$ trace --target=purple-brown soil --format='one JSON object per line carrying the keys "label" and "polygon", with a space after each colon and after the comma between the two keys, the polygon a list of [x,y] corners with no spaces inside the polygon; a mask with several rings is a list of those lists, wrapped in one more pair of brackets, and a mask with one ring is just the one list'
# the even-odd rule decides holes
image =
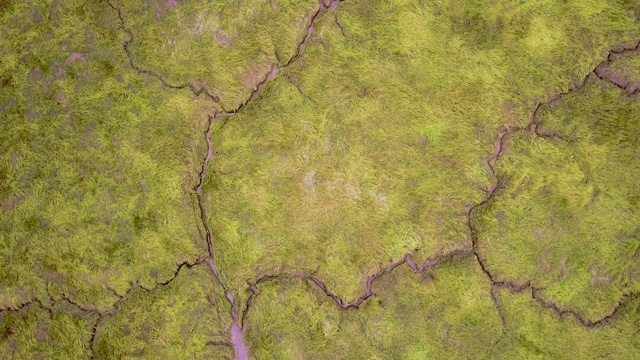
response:
{"label": "purple-brown soil", "polygon": [[83,54],[77,53],[71,53],[67,59],[66,58],[66,62],[67,64],[71,64],[78,61],[85,61],[85,57]]}
{"label": "purple-brown soil", "polygon": [[629,77],[621,75],[617,73],[610,68],[607,67],[597,68],[594,71],[600,80],[607,81],[624,91],[631,96],[637,94],[640,87],[640,82],[634,81],[629,78]]}

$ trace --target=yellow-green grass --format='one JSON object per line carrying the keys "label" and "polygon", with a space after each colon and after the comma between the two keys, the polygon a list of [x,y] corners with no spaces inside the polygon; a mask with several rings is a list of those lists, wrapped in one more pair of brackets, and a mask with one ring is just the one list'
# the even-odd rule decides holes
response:
{"label": "yellow-green grass", "polygon": [[89,314],[78,309],[69,303],[63,301],[53,305],[50,309],[46,309],[34,303],[16,312],[6,312],[0,315],[0,358],[22,360],[45,359],[59,360],[74,359],[84,359],[89,358],[90,352],[89,344],[91,337],[92,326],[97,320],[97,314]]}
{"label": "yellow-green grass", "polygon": [[137,1],[118,1],[113,3],[121,8],[127,27],[133,31],[134,40],[130,46],[132,56],[141,68],[154,71],[172,85],[179,85],[188,82],[200,87],[204,86],[209,92],[220,97],[222,107],[232,109],[247,98],[254,87],[263,80],[273,64],[284,65],[296,52],[298,42],[306,35],[306,27],[311,17],[318,9],[318,0],[280,0],[276,1],[254,0],[207,2],[193,0],[177,1],[175,7],[168,1]]}
{"label": "yellow-green grass", "polygon": [[504,337],[493,348],[486,358],[493,359],[624,359],[634,359],[640,357],[640,342],[637,335],[640,330],[638,315],[640,311],[640,304],[637,298],[630,301],[613,321],[603,326],[592,328],[586,328],[580,325],[574,318],[568,317],[562,319],[545,309],[527,293],[514,294],[506,290],[501,290],[500,295],[507,318],[507,330]]}
{"label": "yellow-green grass", "polygon": [[249,326],[246,338],[255,359],[456,359],[483,358],[500,338],[502,333],[501,320],[491,299],[489,282],[471,256],[463,260],[441,264],[438,268],[419,276],[404,265],[374,283],[373,290],[376,295],[358,309],[342,310],[312,284],[299,280],[284,280],[263,285],[247,319]]}
{"label": "yellow-green grass", "polygon": [[[232,289],[243,289],[260,275],[297,270],[311,271],[342,295],[353,299],[363,288],[364,276],[408,252],[417,252],[422,258],[470,243],[465,208],[481,200],[491,180],[482,162],[494,150],[496,134],[507,125],[527,124],[535,102],[569,87],[605,57],[608,49],[638,33],[638,24],[626,15],[626,7],[615,3],[602,5],[597,15],[580,3],[561,4],[543,2],[520,5],[499,2],[480,7],[478,3],[423,5],[408,1],[390,2],[343,2],[336,11],[323,14],[302,58],[267,86],[257,99],[233,117],[218,120],[212,133],[214,153],[203,189],[218,253],[216,259]],[[498,35],[481,41],[460,30],[463,24],[490,22],[500,17]],[[577,33],[574,28],[585,22],[594,25]]]}
{"label": "yellow-green grass", "polygon": [[638,191],[640,187],[639,126],[637,119],[640,103],[609,83],[592,79],[584,87],[568,96],[555,106],[543,108],[541,125],[560,134],[570,141],[546,140],[519,132],[507,140],[504,152],[494,166],[503,185],[491,201],[479,211],[477,222],[481,251],[491,271],[500,279],[512,279],[522,283],[530,279],[534,286],[543,288],[544,296],[555,303],[582,313],[587,319],[596,320],[610,313],[623,294],[640,291],[640,224]]}
{"label": "yellow-green grass", "polygon": [[[0,265],[0,357],[13,358],[173,358],[224,358],[232,355],[225,341],[231,321],[228,304],[205,267],[185,268],[167,286],[155,285],[173,278],[177,264],[207,255],[194,189],[206,150],[203,134],[211,111],[238,107],[274,65],[283,65],[294,55],[318,1],[241,1],[218,3],[191,1],[0,1]],[[235,116],[216,119],[211,136],[214,152],[202,190],[221,277],[236,296],[239,312],[247,299],[247,287],[261,275],[306,271],[322,279],[339,297],[351,302],[364,293],[365,278],[409,252],[419,261],[471,244],[466,209],[482,200],[492,180],[482,162],[494,151],[497,134],[508,126],[527,124],[536,103],[567,89],[593,69],[615,46],[635,44],[640,37],[638,1],[388,1],[348,0],[320,16],[303,54]],[[480,254],[495,278],[532,282],[548,300],[596,320],[609,313],[623,294],[640,290],[637,100],[594,76],[587,86],[540,112],[541,125],[571,141],[547,140],[519,132],[507,138],[504,152],[494,165],[502,186],[490,202],[473,212]],[[356,310],[343,311],[314,286],[299,279],[261,285],[247,319],[247,341],[254,358],[563,358],[579,343],[582,358],[637,358],[637,300],[630,300],[615,318],[595,329],[584,330],[571,316],[562,320],[535,300],[503,290],[497,303],[491,301],[491,284],[471,255],[462,261],[444,264],[422,280],[404,265],[373,283],[376,295]],[[222,99],[220,103],[167,87],[152,72],[169,84],[202,86]],[[633,78],[637,58],[617,59],[610,67]],[[93,348],[89,341],[99,313],[116,309],[99,323]],[[134,282],[153,291],[136,288],[113,308]],[[5,311],[35,298],[36,302],[17,311]],[[85,312],[65,301],[65,297],[90,310]]]}
{"label": "yellow-green grass", "polygon": [[609,67],[614,73],[631,84],[634,85],[640,84],[640,57],[637,53],[633,56],[628,56],[620,58],[616,58]]}
{"label": "yellow-green grass", "polygon": [[108,291],[107,286],[121,294],[135,281],[149,287],[172,276],[178,263],[194,260],[207,252],[198,235],[197,216],[190,196],[202,153],[202,135],[206,119],[205,104],[186,94],[163,89],[157,81],[140,75],[130,68],[122,50],[124,35],[116,28],[115,15],[105,4],[66,1],[41,3],[14,3],[1,15],[6,34],[0,42],[2,61],[2,118],[0,134],[0,263],[0,307],[14,306],[35,297],[47,302],[46,283],[54,296],[67,295],[78,303],[108,309],[117,298]]}
{"label": "yellow-green grass", "polygon": [[166,286],[160,286],[150,292],[140,288],[135,289],[122,304],[115,315],[106,319],[101,325],[95,343],[95,354],[98,359],[228,359],[232,354],[228,331],[231,321],[229,307],[219,286],[213,280],[208,268],[203,265],[191,269],[183,268],[178,277]]}

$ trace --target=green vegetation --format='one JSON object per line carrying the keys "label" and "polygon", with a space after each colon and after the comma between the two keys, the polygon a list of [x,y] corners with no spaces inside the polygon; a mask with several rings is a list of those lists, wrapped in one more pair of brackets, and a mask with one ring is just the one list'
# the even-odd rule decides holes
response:
{"label": "green vegetation", "polygon": [[[243,1],[4,1],[0,10],[0,359],[219,359],[242,356],[242,341],[255,359],[632,358],[640,357],[640,192],[640,104],[636,94],[640,84],[640,4],[633,0],[511,1],[450,0]],[[356,308],[344,309],[335,302],[352,303],[365,296],[370,284],[372,293]],[[496,139],[507,129],[517,129],[505,136],[496,154]],[[411,271],[416,267],[426,260],[427,270]],[[493,152],[492,171],[484,163]]]}
{"label": "green vegetation", "polygon": [[79,310],[75,307],[65,302],[61,302],[52,306],[49,311],[39,307],[34,304],[27,306],[20,311],[3,313],[0,327],[2,331],[0,337],[0,356],[4,359],[80,359],[89,357],[89,343],[91,336],[92,324],[97,320],[97,316]]}
{"label": "green vegetation", "polygon": [[[421,258],[443,252],[469,242],[466,207],[483,199],[481,188],[491,181],[482,162],[493,150],[497,132],[506,125],[527,124],[534,100],[566,89],[574,79],[595,66],[605,50],[624,39],[606,20],[621,17],[622,8],[603,9],[611,16],[592,15],[579,6],[508,7],[500,2],[487,8],[471,3],[461,10],[458,5],[419,6],[412,2],[377,3],[352,1],[341,4],[340,11],[322,18],[316,26],[317,35],[299,63],[269,84],[259,98],[231,119],[219,121],[212,134],[216,153],[208,172],[204,189],[210,224],[216,233],[217,260],[230,286],[240,291],[259,274],[271,274],[292,269],[310,271],[325,281],[332,290],[352,299],[363,289],[363,273],[370,274],[406,253],[417,251]],[[478,45],[459,31],[456,23],[487,22],[500,14],[499,35]],[[520,18],[538,15],[536,23],[568,40],[548,45],[550,55],[538,59],[539,28],[522,29]],[[579,23],[600,23],[589,30],[589,39],[599,38],[603,41],[596,46],[566,29]],[[554,20],[559,10],[571,15],[566,22]],[[633,26],[638,27],[629,20],[616,27]],[[444,16],[449,10],[457,15]],[[522,55],[535,51],[535,56]]]}
{"label": "green vegetation", "polygon": [[224,108],[231,109],[246,98],[253,88],[264,79],[272,64],[284,65],[294,54],[298,43],[306,32],[306,26],[313,12],[317,11],[318,1],[310,0],[249,0],[218,2],[184,1],[177,7],[170,1],[120,0],[117,5],[123,9],[128,28],[135,29],[135,36],[131,48],[131,54],[140,68],[151,69],[172,85],[181,85],[187,82],[199,88],[205,87],[212,95],[219,97]]}
{"label": "green vegetation", "polygon": [[504,186],[484,210],[478,221],[482,252],[490,267],[499,278],[518,279],[520,283],[530,279],[534,286],[544,288],[545,296],[564,306],[577,310],[591,320],[596,320],[611,312],[623,293],[640,292],[639,254],[640,244],[640,204],[637,191],[640,187],[640,160],[638,156],[640,125],[633,117],[640,109],[640,103],[612,85],[594,80],[565,98],[555,106],[546,108],[541,117],[542,125],[559,133],[569,141],[551,140],[520,134],[509,139],[504,154],[495,164]]}
{"label": "green vegetation", "polygon": [[638,329],[638,316],[640,312],[639,301],[635,299],[625,306],[619,317],[613,322],[602,327],[586,329],[571,318],[567,318],[560,320],[546,309],[540,307],[539,303],[533,300],[526,294],[514,294],[508,291],[502,291],[501,296],[504,307],[509,320],[506,335],[494,346],[493,351],[486,357],[494,359],[602,359],[606,358],[621,359],[633,359],[640,356],[640,344],[637,337]]}
{"label": "green vegetation", "polygon": [[229,338],[228,325],[231,321],[227,304],[223,301],[224,295],[212,280],[206,268],[198,267],[191,269],[182,269],[178,277],[169,284],[150,291],[138,288],[124,301],[116,314],[102,323],[95,349],[96,356],[101,359],[144,358],[173,359],[201,359],[222,358],[230,356],[232,350],[227,344]]}
{"label": "green vegetation", "polygon": [[259,359],[431,359],[482,358],[501,337],[501,321],[486,287],[491,285],[470,256],[464,261],[454,264],[447,264],[423,276],[415,274],[404,267],[375,283],[374,290],[377,295],[357,310],[341,311],[334,303],[315,288],[299,280],[284,280],[265,288],[256,301],[254,310],[247,319],[251,326],[246,338],[252,345],[252,354]]}
{"label": "green vegetation", "polygon": [[173,92],[165,92],[151,79],[141,77],[128,67],[120,48],[123,36],[114,28],[108,26],[113,20],[102,6],[66,2],[49,5],[23,5],[12,14],[4,15],[10,33],[3,47],[4,117],[0,133],[2,146],[2,195],[4,210],[0,214],[0,233],[3,269],[1,304],[14,306],[33,297],[47,301],[46,283],[54,295],[65,294],[79,303],[109,309],[114,299],[104,286],[112,288],[122,295],[133,280],[149,287],[172,274],[177,263],[194,258],[204,251],[196,244],[197,224],[187,193],[198,168],[195,145],[201,138],[204,104],[197,105]]}

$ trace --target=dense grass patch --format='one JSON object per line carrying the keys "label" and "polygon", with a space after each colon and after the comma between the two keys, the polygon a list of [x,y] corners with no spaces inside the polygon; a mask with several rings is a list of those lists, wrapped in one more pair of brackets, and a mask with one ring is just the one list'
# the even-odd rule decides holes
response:
{"label": "dense grass patch", "polygon": [[28,306],[18,312],[3,312],[0,316],[0,356],[4,359],[84,359],[89,357],[90,353],[89,344],[92,326],[97,320],[97,316],[93,314],[87,314],[63,301],[51,307],[50,311],[34,304]]}
{"label": "dense grass patch", "polygon": [[232,352],[229,343],[228,326],[231,322],[228,306],[220,289],[213,281],[205,265],[190,269],[183,268],[177,278],[168,285],[158,287],[150,292],[138,287],[121,306],[116,315],[105,320],[100,329],[95,346],[97,359],[119,359],[126,358],[149,359],[228,359]]}
{"label": "dense grass patch", "polygon": [[181,84],[188,82],[205,87],[220,98],[224,107],[231,109],[244,100],[255,86],[264,79],[272,64],[284,65],[296,52],[297,44],[306,33],[306,26],[314,12],[318,9],[319,1],[307,0],[280,0],[276,1],[256,0],[205,2],[192,0],[180,1],[118,1],[118,6],[122,7],[127,25],[136,35],[131,47],[131,53],[140,67],[155,71],[172,84]]}
{"label": "dense grass patch", "polygon": [[462,261],[445,264],[424,276],[411,272],[407,266],[402,266],[392,273],[381,278],[374,285],[375,296],[356,310],[341,311],[337,305],[311,284],[298,280],[282,280],[278,285],[271,283],[260,288],[260,293],[248,318],[250,328],[246,338],[256,359],[382,359],[386,358],[405,359],[445,358],[449,359],[482,358],[501,336],[501,322],[487,289],[489,282],[476,265],[474,259],[470,257]]}
{"label": "dense grass patch", "polygon": [[571,318],[560,319],[544,309],[526,293],[520,294],[513,294],[505,290],[500,294],[507,316],[507,333],[494,348],[487,358],[496,359],[600,359],[606,358],[621,359],[633,359],[640,356],[640,344],[637,335],[640,328],[638,321],[639,303],[637,299],[631,300],[620,314],[614,321],[603,326],[589,329],[583,327]]}
{"label": "dense grass patch", "polygon": [[[482,189],[491,181],[481,161],[492,152],[497,132],[506,125],[527,124],[534,101],[563,90],[602,59],[607,49],[637,33],[639,27],[625,15],[626,7],[612,3],[593,13],[580,3],[560,4],[545,2],[522,5],[499,3],[481,7],[477,3],[420,5],[409,1],[392,2],[354,2],[343,2],[337,11],[325,13],[315,28],[316,33],[300,61],[267,86],[259,98],[231,119],[221,119],[212,134],[215,152],[204,188],[210,223],[216,234],[218,261],[233,288],[242,288],[258,274],[277,272],[292,268],[312,271],[332,285],[341,294],[352,297],[361,286],[363,275],[414,250],[425,256],[470,242],[464,209],[483,198]],[[487,40],[475,40],[461,30],[461,25],[476,22],[498,23],[499,33]],[[584,22],[600,25],[581,30],[590,34],[586,38],[572,28]]]}
{"label": "dense grass patch", "polygon": [[638,136],[640,128],[636,119],[640,104],[612,85],[593,80],[578,92],[567,97],[557,106],[546,108],[541,117],[543,126],[558,132],[568,139],[570,143],[546,140],[521,133],[509,140],[504,154],[495,164],[504,186],[479,216],[478,223],[482,251],[491,267],[500,278],[518,279],[522,282],[531,279],[535,286],[545,288],[544,293],[555,302],[575,309],[595,320],[610,312],[623,293],[640,290],[640,277],[638,272],[640,240],[640,204],[637,199],[640,186],[640,162]]}
{"label": "dense grass patch", "polygon": [[0,278],[0,305],[15,305],[34,296],[47,301],[44,284],[50,282],[52,294],[67,294],[79,303],[109,308],[115,299],[104,287],[110,287],[121,293],[127,290],[131,281],[138,281],[148,287],[171,276],[177,263],[193,260],[204,251],[193,242],[198,238],[196,217],[188,195],[197,171],[196,156],[206,115],[204,104],[178,93],[163,90],[159,83],[140,76],[129,67],[121,49],[123,36],[115,26],[114,13],[102,4],[65,1],[33,4],[21,3],[2,15],[7,35],[2,37],[2,96],[3,119],[0,125],[0,205],[0,260],[3,269]]}
{"label": "dense grass patch", "polygon": [[[193,0],[142,1],[9,1],[0,1],[0,306],[0,358],[225,358],[233,355],[229,343],[230,305],[206,266],[183,268],[174,279],[176,265],[207,255],[199,209],[193,190],[207,149],[203,134],[209,113],[241,105],[273,66],[284,66],[294,55],[319,2],[303,0],[201,2]],[[362,294],[366,277],[411,252],[417,262],[471,244],[466,210],[483,199],[492,180],[483,162],[495,149],[496,136],[507,127],[527,125],[535,104],[570,88],[604,59],[611,48],[636,44],[640,36],[638,1],[479,1],[348,0],[319,17],[303,53],[235,116],[217,118],[211,130],[213,157],[206,172],[202,198],[222,280],[235,295],[238,312],[248,297],[247,287],[261,275],[305,271],[322,279],[334,293],[349,302]],[[594,321],[610,313],[623,294],[640,291],[640,152],[639,104],[626,84],[640,81],[637,55],[607,63],[610,73],[591,76],[586,86],[539,111],[541,125],[565,139],[544,139],[521,131],[509,137],[495,167],[501,186],[490,201],[472,213],[481,256],[494,278],[532,283],[550,301]],[[357,310],[342,311],[313,284],[292,279],[262,285],[247,319],[247,340],[254,358],[562,358],[569,354],[585,358],[638,358],[638,305],[635,297],[603,327],[585,329],[572,318],[561,319],[532,299],[503,290],[493,303],[490,282],[472,256],[444,264],[421,278],[404,265],[376,281],[373,296]],[[189,84],[221,98],[219,103],[174,88]],[[99,324],[93,348],[89,342],[100,311],[107,315]],[[17,311],[6,310],[35,299],[34,303]]]}

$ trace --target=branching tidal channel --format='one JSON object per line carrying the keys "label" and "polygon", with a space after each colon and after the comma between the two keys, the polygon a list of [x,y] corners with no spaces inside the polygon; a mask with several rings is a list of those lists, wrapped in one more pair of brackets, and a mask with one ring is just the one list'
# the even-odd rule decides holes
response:
{"label": "branching tidal channel", "polygon": [[[240,307],[231,289],[226,286],[216,265],[214,241],[208,224],[202,189],[209,164],[214,153],[211,141],[211,133],[215,122],[222,119],[226,122],[260,95],[266,85],[299,59],[313,34],[317,20],[325,13],[337,8],[341,0],[321,1],[310,20],[293,56],[283,64],[274,65],[244,101],[232,110],[222,108],[208,117],[208,125],[204,135],[208,150],[203,161],[195,191],[208,252],[207,256],[192,263],[180,263],[170,280],[156,284],[163,287],[176,278],[184,267],[206,265],[217,283],[224,290],[231,314],[230,340],[236,360],[249,359],[249,349],[244,340],[244,336],[249,328],[248,319],[260,287],[278,279],[297,278],[304,280],[321,291],[342,310],[356,310],[366,301],[375,295],[372,288],[374,282],[404,264],[417,274],[423,274],[443,263],[473,257],[491,283],[490,294],[506,329],[506,318],[500,296],[500,290],[504,289],[516,293],[526,292],[543,307],[560,317],[571,317],[584,327],[596,327],[612,321],[630,299],[639,297],[640,293],[626,293],[608,314],[597,320],[591,320],[576,311],[554,303],[543,296],[543,290],[528,281],[520,283],[507,279],[500,279],[491,271],[479,250],[480,246],[473,215],[476,210],[493,199],[501,185],[492,164],[504,152],[504,143],[508,137],[520,130],[553,141],[566,141],[571,143],[571,139],[542,127],[539,117],[540,110],[559,101],[565,96],[582,88],[591,76],[612,83],[630,96],[634,96],[640,87],[619,77],[608,68],[616,58],[639,52],[640,41],[630,48],[623,48],[610,51],[606,58],[569,90],[552,96],[534,107],[529,123],[525,126],[508,128],[498,135],[494,152],[485,159],[484,165],[493,181],[483,200],[467,208],[467,223],[471,241],[456,250],[425,260],[422,264],[417,264],[410,253],[405,254],[402,258],[384,267],[378,272],[366,279],[366,288],[363,294],[353,301],[346,300],[330,290],[322,280],[306,272],[296,271],[274,275],[262,275],[247,288],[248,296],[246,302]],[[122,45],[131,67],[138,72],[156,78],[166,87],[176,89],[190,88],[196,97],[203,93],[216,103],[220,102],[218,96],[204,87],[199,88],[188,82],[177,85],[169,83],[159,74],[136,63],[130,48],[135,39],[133,31],[126,26],[126,20],[121,9],[109,2],[109,6],[116,12],[122,29],[129,37]],[[147,291],[153,291],[134,283],[129,291],[121,296],[113,293],[119,298],[110,311],[101,311],[76,304],[66,294],[56,301],[68,303],[83,313],[97,314],[90,341],[91,352],[95,359],[95,344],[100,332],[100,327],[104,320],[114,315],[133,290],[140,288]],[[31,306],[37,306],[47,310],[51,316],[56,302],[50,294],[51,303],[47,304],[36,298],[21,305],[0,310],[5,311],[20,311]]]}

